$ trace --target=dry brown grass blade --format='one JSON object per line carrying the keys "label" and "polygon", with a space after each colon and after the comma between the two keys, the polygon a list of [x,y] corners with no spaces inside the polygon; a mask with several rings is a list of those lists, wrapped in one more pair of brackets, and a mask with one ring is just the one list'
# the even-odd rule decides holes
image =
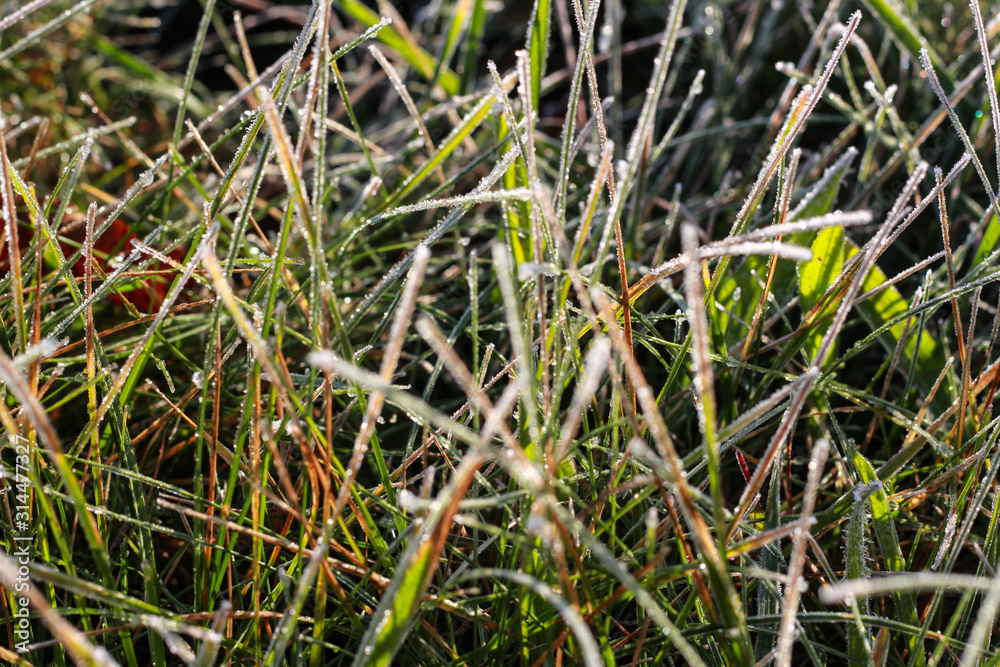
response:
{"label": "dry brown grass blade", "polygon": [[[938,185],[938,200],[939,218],[941,229],[950,291],[954,291],[956,287],[955,276],[950,234],[950,223],[948,217],[945,192],[942,186],[943,180],[943,172],[939,167],[935,167],[934,172],[936,184]],[[966,353],[961,317],[957,296],[951,299],[953,319],[959,352],[959,361],[964,364]]]}
{"label": "dry brown grass blade", "polygon": [[[741,358],[749,359],[751,345],[755,342],[760,326],[766,304],[771,291],[777,266],[777,258],[772,257],[768,266],[768,272],[764,287],[756,306],[753,318],[744,343]],[[786,220],[790,204],[799,162],[801,158],[801,149],[797,148],[792,151],[782,185],[782,191],[778,201],[778,223],[783,224]],[[778,235],[777,240],[783,238]]]}

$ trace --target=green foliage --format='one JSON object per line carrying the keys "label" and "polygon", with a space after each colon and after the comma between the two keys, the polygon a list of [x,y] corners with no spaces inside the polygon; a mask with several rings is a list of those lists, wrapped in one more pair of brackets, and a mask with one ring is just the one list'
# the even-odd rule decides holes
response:
{"label": "green foliage", "polygon": [[[834,281],[842,271],[844,255],[844,242],[843,229],[839,227],[830,227],[819,232],[811,244],[812,259],[800,267],[799,278],[799,298],[802,311],[810,314],[814,321],[834,311],[835,301],[823,299],[827,290],[833,287]],[[804,347],[806,358],[811,360],[819,350],[827,327],[825,323],[824,325],[810,327],[809,334]]]}

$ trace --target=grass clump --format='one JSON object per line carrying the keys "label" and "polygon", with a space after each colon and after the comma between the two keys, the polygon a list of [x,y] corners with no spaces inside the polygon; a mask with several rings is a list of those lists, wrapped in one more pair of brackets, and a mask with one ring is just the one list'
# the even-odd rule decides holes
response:
{"label": "grass clump", "polygon": [[997,201],[991,162],[1000,167],[994,55],[1000,23],[973,3],[831,3],[439,0],[404,8],[351,0],[291,5],[262,1],[147,3],[39,0],[0,9],[0,248],[0,421],[8,437],[2,449],[1,658],[13,664],[177,665],[600,664],[991,664],[997,660],[997,439]]}

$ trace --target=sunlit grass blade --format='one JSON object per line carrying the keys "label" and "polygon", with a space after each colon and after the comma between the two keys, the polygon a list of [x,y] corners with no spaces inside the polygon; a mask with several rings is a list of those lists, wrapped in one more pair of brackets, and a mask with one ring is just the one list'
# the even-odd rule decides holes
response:
{"label": "sunlit grass blade", "polygon": [[[388,46],[396,50],[427,79],[433,78],[435,69],[433,58],[410,39],[400,35],[399,31],[393,28],[380,32],[379,39]],[[343,6],[344,10],[350,15],[367,26],[376,25],[380,19],[379,15],[372,11],[359,0],[339,0],[338,4]],[[438,80],[446,93],[453,95],[458,92],[459,79],[455,73],[449,69],[443,68],[438,76]]]}

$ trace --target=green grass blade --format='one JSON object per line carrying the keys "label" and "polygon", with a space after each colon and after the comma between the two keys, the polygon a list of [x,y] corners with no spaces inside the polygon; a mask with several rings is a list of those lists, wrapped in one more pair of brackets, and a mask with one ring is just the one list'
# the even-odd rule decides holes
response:
{"label": "green grass blade", "polygon": [[[435,76],[435,61],[428,53],[413,42],[412,38],[406,39],[395,29],[390,27],[381,31],[379,35],[380,41],[399,52],[403,57],[427,79],[431,81]],[[365,5],[359,0],[338,0],[337,4],[341,6],[345,12],[356,20],[367,26],[373,26],[381,22],[381,17]],[[442,67],[438,79],[445,92],[450,95],[457,95],[459,88],[459,78],[454,72],[446,67]]]}
{"label": "green grass blade", "polygon": [[[872,525],[874,534],[885,563],[886,570],[890,572],[906,572],[906,567],[893,517],[890,511],[888,496],[872,465],[856,450],[853,454],[853,461],[863,482],[869,485],[878,485],[869,496],[872,512]],[[915,595],[908,591],[900,591],[896,596],[896,601],[902,612],[902,620],[915,626],[919,624],[919,618]],[[924,665],[923,647],[917,645],[911,637],[909,644],[909,650],[917,652],[916,664]]]}
{"label": "green grass blade", "polygon": [[[820,305],[824,294],[840,273],[843,265],[844,245],[844,236],[842,227],[830,227],[817,233],[811,247],[812,259],[799,267],[799,293],[802,310],[807,313]],[[825,331],[825,326],[812,326],[806,340],[805,352],[810,360],[818,350]],[[829,307],[816,312],[818,316],[833,309]]]}

